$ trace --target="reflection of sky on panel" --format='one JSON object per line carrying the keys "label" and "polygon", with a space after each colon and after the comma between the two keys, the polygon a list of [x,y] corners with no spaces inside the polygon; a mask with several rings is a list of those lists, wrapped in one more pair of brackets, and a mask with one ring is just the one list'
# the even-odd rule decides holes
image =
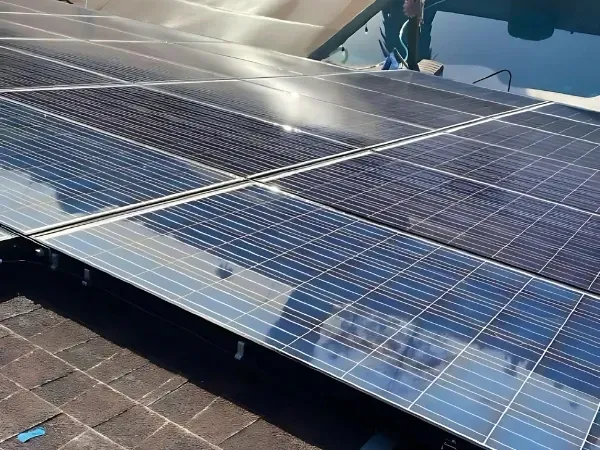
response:
{"label": "reflection of sky on panel", "polygon": [[[582,444],[599,402],[596,394],[582,385],[581,374],[588,374],[590,386],[599,384],[591,365],[600,355],[600,349],[588,344],[587,354],[577,354],[578,369],[572,364],[558,366],[550,360],[561,352],[568,357],[564,336],[583,342],[587,335],[580,318],[597,313],[595,302],[574,292],[404,236],[400,236],[293,199],[253,188],[200,200],[71,233],[48,238],[48,243],[100,267],[187,309],[302,360],[322,370],[481,442],[515,442],[514,448],[528,448],[519,435],[534,436],[539,443],[558,442],[554,448],[567,449]],[[303,235],[302,223],[312,224],[313,245]],[[361,233],[367,245],[355,240]],[[579,308],[564,325],[576,304]],[[307,222],[295,222],[300,217],[307,218]],[[259,246],[257,236],[265,241]]]}
{"label": "reflection of sky on panel", "polygon": [[32,110],[5,102],[0,105],[0,216],[3,223],[22,231],[26,231],[60,223],[64,221],[174,194],[229,180],[226,175],[138,145],[127,142],[47,116]]}

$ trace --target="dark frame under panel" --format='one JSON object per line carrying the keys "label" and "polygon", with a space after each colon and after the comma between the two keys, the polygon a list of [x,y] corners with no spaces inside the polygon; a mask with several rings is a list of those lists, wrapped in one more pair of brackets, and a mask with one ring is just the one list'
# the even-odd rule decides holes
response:
{"label": "dark frame under panel", "polygon": [[571,449],[582,447],[595,421],[600,403],[599,377],[592,368],[599,352],[587,340],[600,337],[591,317],[600,311],[599,300],[534,277],[348,216],[253,185],[224,193],[191,199],[136,214],[40,237],[45,244],[262,345],[289,356],[354,387],[472,441],[490,448],[540,450],[545,447]]}

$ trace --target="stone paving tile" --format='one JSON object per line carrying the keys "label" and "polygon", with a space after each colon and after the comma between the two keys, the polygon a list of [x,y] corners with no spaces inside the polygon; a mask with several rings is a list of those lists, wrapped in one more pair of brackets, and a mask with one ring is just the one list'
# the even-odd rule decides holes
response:
{"label": "stone paving tile", "polygon": [[63,317],[50,310],[42,308],[38,308],[30,312],[10,318],[2,322],[2,324],[14,332],[24,337],[30,337],[36,334],[41,333],[65,320]]}
{"label": "stone paving tile", "polygon": [[62,410],[89,426],[93,427],[131,408],[135,403],[104,385],[96,385],[73,400],[62,406]]}
{"label": "stone paving tile", "polygon": [[185,383],[187,382],[187,379],[182,376],[172,374],[172,377],[167,381],[158,387],[154,390],[145,395],[139,399],[140,403],[141,403],[147,406],[157,401],[169,393],[177,389]]}
{"label": "stone paving tile", "polygon": [[141,406],[134,406],[134,407],[115,417],[97,426],[95,430],[119,444],[127,448],[134,448],[156,431],[162,426],[167,423],[164,419]]}
{"label": "stone paving tile", "polygon": [[262,419],[254,423],[223,442],[220,446],[225,450],[263,450],[267,449],[290,450],[312,450],[317,448],[307,443],[271,424]]}
{"label": "stone paving tile", "polygon": [[64,414],[60,414],[40,424],[38,424],[46,429],[46,434],[31,440],[25,444],[20,442],[15,436],[7,441],[3,442],[0,446],[3,450],[56,450],[74,438],[87,430],[85,426]]}
{"label": "stone paving tile", "polygon": [[27,389],[31,389],[38,386],[64,376],[73,370],[69,365],[45,351],[39,349],[4,366],[0,371],[3,375]]}
{"label": "stone paving tile", "polygon": [[38,424],[58,414],[59,410],[28,391],[21,390],[16,393],[0,401],[0,442],[24,430],[29,429]]}
{"label": "stone paving tile", "polygon": [[147,364],[111,382],[110,386],[133,399],[138,400],[158,388],[174,376],[170,372],[153,364]]}
{"label": "stone paving tile", "polygon": [[90,340],[67,349],[56,354],[58,356],[81,370],[87,370],[122,351],[120,347],[101,337],[89,339]]}
{"label": "stone paving tile", "polygon": [[2,375],[0,375],[0,400],[1,400],[16,392],[19,388],[16,384]]}
{"label": "stone paving tile", "polygon": [[[193,434],[185,431],[171,424],[167,424],[157,432],[144,441],[136,450],[213,450],[214,448],[209,444]],[[266,448],[262,450],[271,450]]]}
{"label": "stone paving tile", "polygon": [[123,350],[116,355],[106,360],[97,366],[90,369],[87,373],[91,376],[105,383],[109,383],[138,368],[148,363],[146,359],[128,350]]}
{"label": "stone paving tile", "polygon": [[31,341],[43,348],[52,353],[56,353],[86,341],[95,336],[95,333],[83,326],[73,321],[66,321],[60,324],[32,337]]}
{"label": "stone paving tile", "polygon": [[236,433],[258,420],[258,416],[238,406],[223,398],[218,398],[205,409],[186,424],[186,428],[210,442],[218,445]]}
{"label": "stone paving tile", "polygon": [[208,392],[192,383],[188,382],[149,406],[153,410],[166,417],[178,424],[183,425],[210,404],[216,397],[213,393]]}
{"label": "stone paving tile", "polygon": [[83,373],[79,372],[73,372],[63,377],[55,380],[33,389],[32,392],[40,397],[56,406],[60,406],[76,398],[84,392],[90,389],[97,384],[97,381]]}
{"label": "stone paving tile", "polygon": [[112,442],[108,439],[92,431],[88,431],[71,440],[59,450],[123,450],[117,444]]}
{"label": "stone paving tile", "polygon": [[14,316],[30,312],[41,307],[41,306],[35,303],[31,300],[21,296],[4,301],[0,302],[0,321],[3,321]]}
{"label": "stone paving tile", "polygon": [[0,368],[24,355],[35,350],[35,347],[26,340],[14,335],[11,335],[0,338]]}

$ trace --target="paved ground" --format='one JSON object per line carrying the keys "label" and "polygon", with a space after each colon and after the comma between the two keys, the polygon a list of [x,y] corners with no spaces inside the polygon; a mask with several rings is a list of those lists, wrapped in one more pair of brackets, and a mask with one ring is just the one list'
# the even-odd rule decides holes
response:
{"label": "paved ground", "polygon": [[[0,273],[0,450],[7,450],[113,450],[122,449],[157,450],[309,449],[346,450],[359,449],[375,430],[375,426],[366,422],[351,411],[340,411],[305,392],[300,395],[293,388],[240,369],[239,364],[201,340],[135,308],[108,296],[103,299],[86,298],[85,290],[67,285],[54,285],[46,280],[32,280],[24,290],[22,282],[14,282]],[[40,424],[46,428],[47,434],[23,444],[16,439],[16,434]]]}

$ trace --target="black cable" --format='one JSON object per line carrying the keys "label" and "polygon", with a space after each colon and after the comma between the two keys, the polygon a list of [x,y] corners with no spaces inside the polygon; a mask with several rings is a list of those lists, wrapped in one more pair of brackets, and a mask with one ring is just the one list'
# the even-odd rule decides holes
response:
{"label": "black cable", "polygon": [[499,74],[503,72],[507,72],[509,74],[508,91],[509,93],[510,91],[512,80],[512,74],[510,70],[506,69],[502,69],[487,76],[478,80],[475,81],[471,84],[475,84],[485,80]]}

